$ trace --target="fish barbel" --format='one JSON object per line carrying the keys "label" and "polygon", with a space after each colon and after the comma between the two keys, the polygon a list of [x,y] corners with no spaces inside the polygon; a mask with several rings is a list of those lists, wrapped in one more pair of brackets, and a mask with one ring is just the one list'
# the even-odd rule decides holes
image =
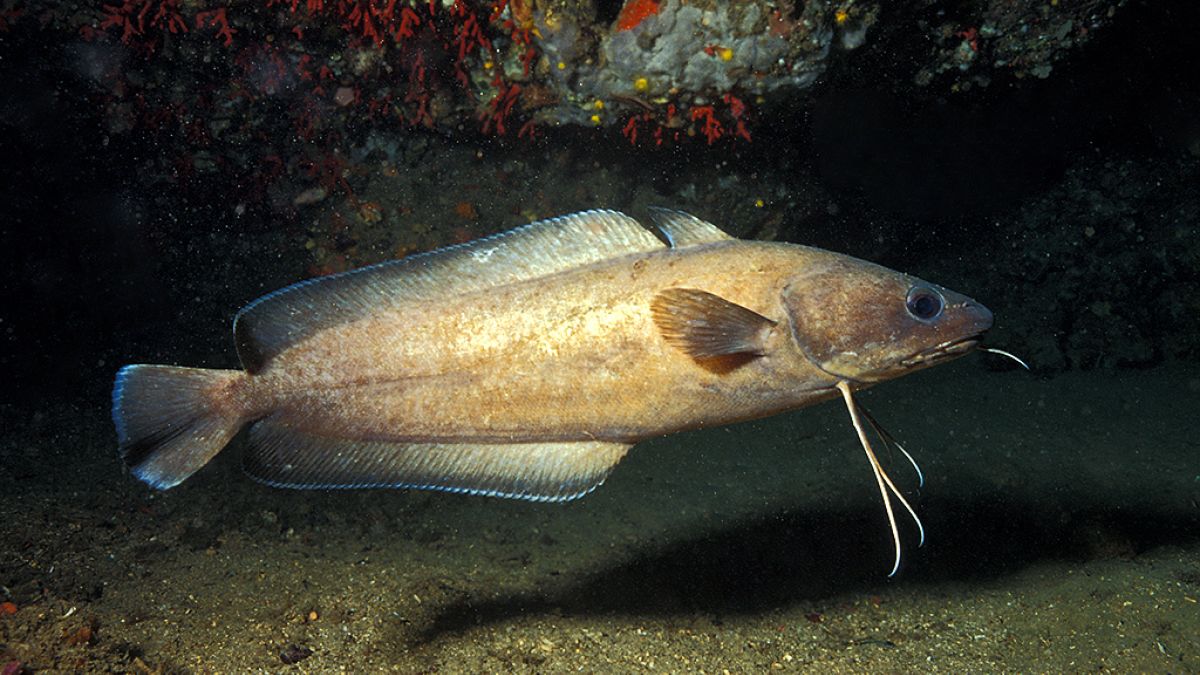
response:
{"label": "fish barbel", "polygon": [[599,486],[632,445],[650,437],[771,415],[840,396],[845,401],[885,502],[899,566],[900,542],[889,492],[916,518],[875,457],[864,429],[852,392],[968,353],[992,324],[991,312],[969,298],[901,273],[836,253],[793,244],[737,240],[710,223],[678,211],[653,210],[658,236],[624,213],[596,210],[546,220],[462,245],[296,284],[251,302],[236,317],[233,330],[243,370],[215,370],[156,365],[127,365],[116,374],[112,412],[122,456],[134,475],[157,489],[172,488],[201,468],[245,426],[250,425],[245,471],[260,482],[288,488],[418,488],[544,501],[574,500]]}

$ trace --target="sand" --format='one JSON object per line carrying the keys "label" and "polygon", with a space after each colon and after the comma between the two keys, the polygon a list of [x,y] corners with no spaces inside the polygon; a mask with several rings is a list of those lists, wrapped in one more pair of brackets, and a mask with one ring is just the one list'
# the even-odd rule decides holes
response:
{"label": "sand", "polygon": [[0,663],[34,672],[709,672],[1196,672],[1200,667],[1200,462],[1194,432],[1200,368],[1174,363],[1143,371],[1071,373],[1050,378],[986,368],[992,357],[972,357],[865,392],[861,400],[919,460],[927,481],[919,490],[911,466],[898,454],[883,459],[916,506],[928,534],[923,548],[910,521],[903,522],[904,566],[889,580],[892,548],[880,499],[843,407],[836,402],[758,422],[673,436],[639,445],[595,494],[566,505],[544,505],[422,492],[293,492],[259,486],[240,473],[241,437],[195,478],[168,493],[151,492],[123,472],[104,405],[49,404],[34,414],[13,405],[3,410],[0,580],[8,614],[0,614]]}

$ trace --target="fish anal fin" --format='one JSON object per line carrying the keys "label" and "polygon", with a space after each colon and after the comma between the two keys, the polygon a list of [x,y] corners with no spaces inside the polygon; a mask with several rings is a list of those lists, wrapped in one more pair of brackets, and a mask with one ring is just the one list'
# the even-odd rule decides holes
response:
{"label": "fish anal fin", "polygon": [[245,472],[260,482],[279,487],[323,489],[354,488],[399,488],[435,490],[546,502],[568,501],[584,496],[599,486],[628,450],[630,444],[604,441],[575,441],[520,443],[421,443],[353,440],[323,436],[294,428],[278,414],[256,423],[250,430],[251,449],[245,457]]}
{"label": "fish anal fin", "polygon": [[733,369],[765,353],[767,335],[775,322],[747,308],[705,291],[687,288],[669,288],[658,293],[651,302],[652,317],[664,340],[707,367],[720,372]]}

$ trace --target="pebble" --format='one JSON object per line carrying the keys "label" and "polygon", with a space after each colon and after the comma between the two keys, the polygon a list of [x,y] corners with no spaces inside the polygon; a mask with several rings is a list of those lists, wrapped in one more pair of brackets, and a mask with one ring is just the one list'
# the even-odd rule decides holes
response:
{"label": "pebble", "polygon": [[314,653],[310,648],[292,644],[284,648],[280,653],[280,658],[283,663],[289,665],[295,664],[308,658]]}

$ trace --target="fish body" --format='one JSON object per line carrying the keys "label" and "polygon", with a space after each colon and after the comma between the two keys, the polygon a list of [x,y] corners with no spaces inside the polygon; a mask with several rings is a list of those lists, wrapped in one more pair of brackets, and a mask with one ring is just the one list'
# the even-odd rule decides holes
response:
{"label": "fish body", "polygon": [[817,392],[830,393],[833,378],[805,359],[779,325],[765,336],[767,357],[724,372],[706,367],[660,337],[651,309],[655,296],[666,289],[695,286],[706,270],[731,269],[703,286],[709,292],[761,313],[779,316],[784,271],[809,256],[809,250],[732,240],[690,249],[668,249],[599,263],[584,268],[446,299],[409,303],[319,334],[282,353],[253,378],[250,398],[262,406],[256,413],[285,409],[300,414],[295,424],[315,432],[331,428],[380,440],[431,441],[566,441],[599,438],[629,443],[695,426],[726,423],[801,406]]}
{"label": "fish body", "polygon": [[235,335],[244,371],[215,371],[167,366],[128,365],[118,373],[112,410],[122,454],[135,475],[158,488],[171,488],[200,468],[246,424],[252,425],[246,471],[261,482],[288,487],[401,487],[439,489],[548,501],[572,499],[595,489],[632,445],[650,437],[775,414],[839,396],[839,386],[857,389],[967,353],[991,324],[991,313],[971,299],[903,274],[839,254],[799,245],[735,240],[708,223],[679,212],[654,212],[662,238],[616,211],[590,211],[554,219],[450,249],[298,284],[257,300],[237,315]]}

